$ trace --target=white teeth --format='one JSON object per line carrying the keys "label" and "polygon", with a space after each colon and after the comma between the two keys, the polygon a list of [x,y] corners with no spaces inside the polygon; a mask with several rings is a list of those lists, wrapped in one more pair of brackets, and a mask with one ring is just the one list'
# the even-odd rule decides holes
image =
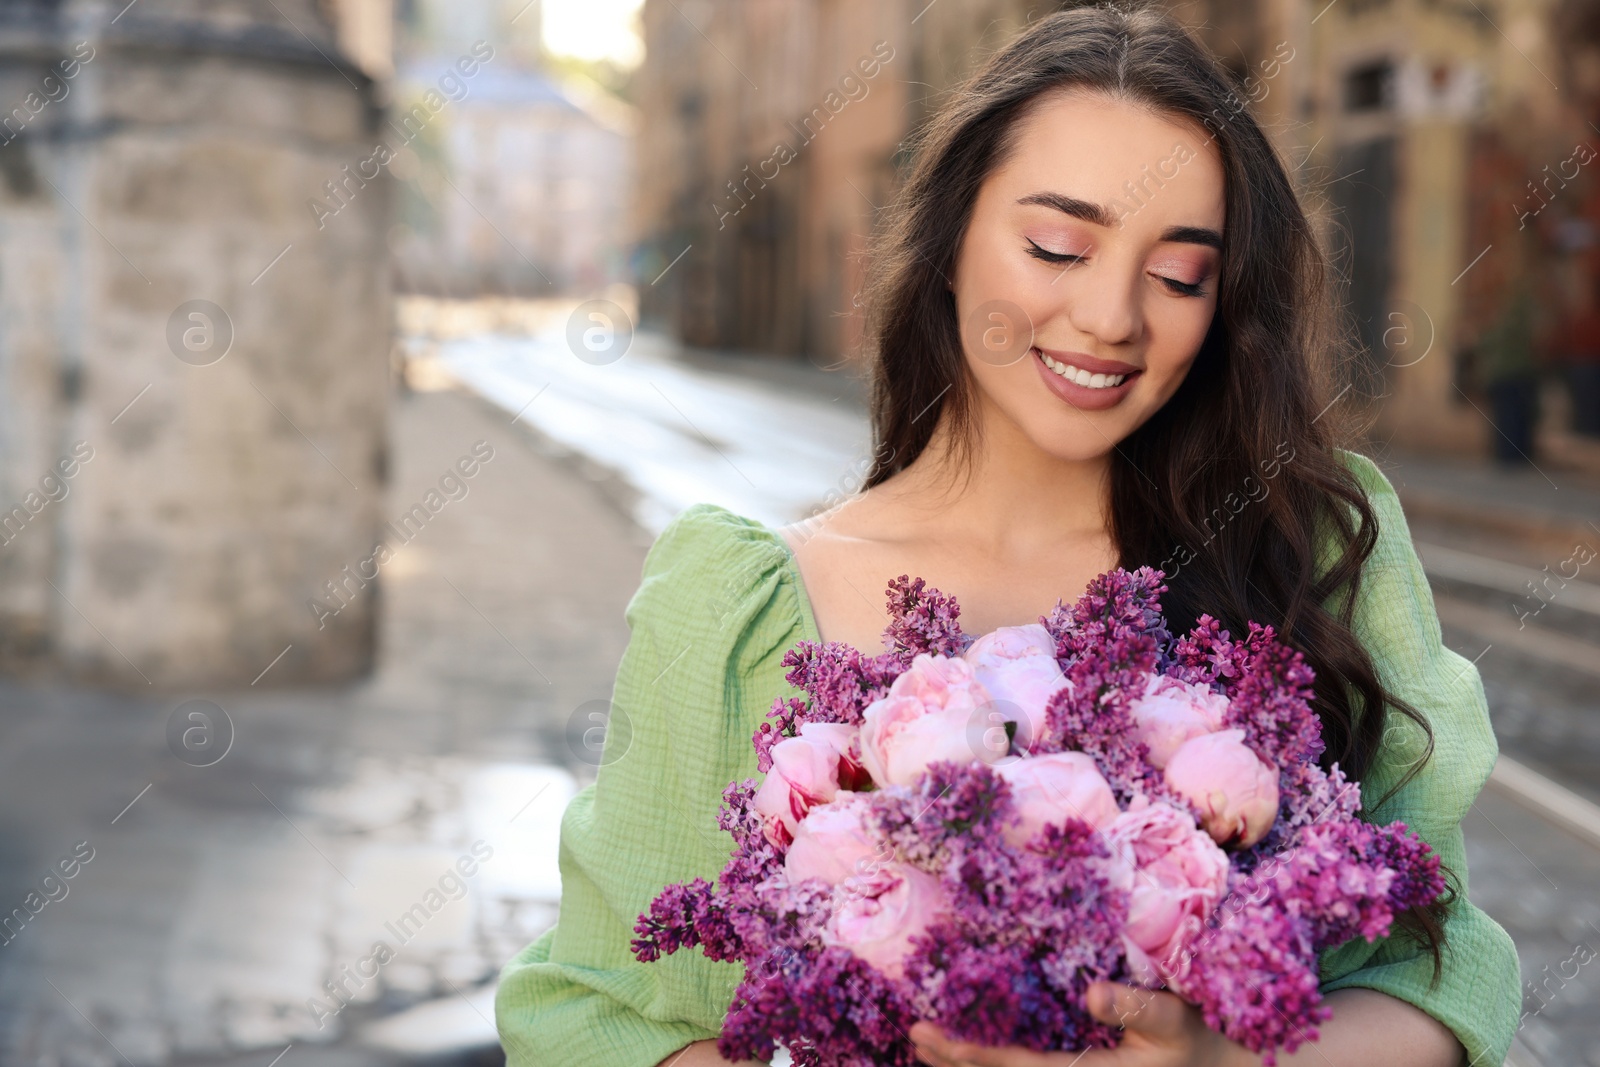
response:
{"label": "white teeth", "polygon": [[1127,375],[1110,375],[1102,373],[1093,373],[1055,360],[1041,352],[1041,358],[1048,368],[1065,378],[1087,388],[1110,388],[1121,384]]}

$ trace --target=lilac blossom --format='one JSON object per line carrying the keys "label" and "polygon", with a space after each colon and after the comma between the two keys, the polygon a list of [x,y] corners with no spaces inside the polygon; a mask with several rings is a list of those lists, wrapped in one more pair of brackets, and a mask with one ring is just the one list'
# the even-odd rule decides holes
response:
{"label": "lilac blossom", "polygon": [[973,641],[962,632],[958,620],[960,608],[954,597],[926,587],[924,579],[902,575],[890,582],[887,590],[890,621],[884,632],[886,648],[900,659],[903,667],[908,666],[916,655],[926,653],[955,657],[960,656]]}

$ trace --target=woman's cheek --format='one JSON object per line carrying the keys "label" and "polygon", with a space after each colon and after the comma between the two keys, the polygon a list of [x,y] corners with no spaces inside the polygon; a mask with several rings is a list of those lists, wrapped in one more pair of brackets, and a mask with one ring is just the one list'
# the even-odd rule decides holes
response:
{"label": "woman's cheek", "polygon": [[1146,356],[1148,368],[1164,383],[1170,385],[1168,392],[1175,391],[1192,365],[1210,327],[1215,311],[1215,297],[1164,301],[1169,305],[1147,318],[1154,328]]}

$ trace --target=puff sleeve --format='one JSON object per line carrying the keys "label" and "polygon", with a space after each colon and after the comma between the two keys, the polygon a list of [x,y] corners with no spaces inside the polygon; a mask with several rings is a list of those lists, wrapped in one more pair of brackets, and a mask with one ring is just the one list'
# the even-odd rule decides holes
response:
{"label": "puff sleeve", "polygon": [[596,780],[573,797],[561,820],[559,853],[562,893],[557,924],[511,960],[503,970],[496,1002],[497,1024],[511,1067],[558,1064],[574,1067],[649,1067],[688,1043],[717,1036],[742,972],[740,964],[708,961],[699,951],[681,951],[650,964],[636,962],[630,948],[635,920],[664,885],[697,877],[714,879],[732,854],[731,840],[716,826],[722,791],[730,782],[757,774],[751,737],[775,697],[791,694],[780,659],[799,639],[816,639],[816,629],[788,548],[774,531],[719,507],[700,503],[681,514],[660,535],[646,557],[641,583],[625,610],[631,634],[614,683],[612,714]]}
{"label": "puff sleeve", "polygon": [[1369,988],[1411,1003],[1441,1021],[1459,1037],[1474,1067],[1502,1063],[1517,1028],[1521,1001],[1519,962],[1511,938],[1494,920],[1467,899],[1467,868],[1461,821],[1489,777],[1498,754],[1481,679],[1474,663],[1444,646],[1431,590],[1411,540],[1404,513],[1392,484],[1369,458],[1348,452],[1344,458],[1366,490],[1379,522],[1378,542],[1365,567],[1353,619],[1355,632],[1371,655],[1383,684],[1425,716],[1433,731],[1435,748],[1418,773],[1380,807],[1374,807],[1423,755],[1427,739],[1410,719],[1391,713],[1380,752],[1360,788],[1365,814],[1378,824],[1400,819],[1428,843],[1458,878],[1459,893],[1445,923],[1447,945],[1438,982],[1434,985],[1432,956],[1403,937],[1393,937],[1370,943],[1358,938],[1324,954],[1320,964],[1323,992],[1354,986]]}

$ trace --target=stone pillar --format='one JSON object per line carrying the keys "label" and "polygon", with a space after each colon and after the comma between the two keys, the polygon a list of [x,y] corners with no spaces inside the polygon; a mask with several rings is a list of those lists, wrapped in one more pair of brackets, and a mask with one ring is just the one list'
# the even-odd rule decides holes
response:
{"label": "stone pillar", "polygon": [[[270,665],[261,685],[345,680],[369,670],[374,654],[376,584],[346,579],[372,552],[382,520],[391,321],[386,242],[390,197],[386,171],[358,173],[380,136],[370,80],[340,55],[315,0],[238,0],[225,10],[198,0],[142,0],[136,5],[67,2],[0,8],[0,288],[0,647],[12,664],[57,666],[76,678],[159,688],[248,686]],[[313,596],[341,609],[334,615],[312,610]],[[343,582],[342,600],[328,600],[331,580]]]}

